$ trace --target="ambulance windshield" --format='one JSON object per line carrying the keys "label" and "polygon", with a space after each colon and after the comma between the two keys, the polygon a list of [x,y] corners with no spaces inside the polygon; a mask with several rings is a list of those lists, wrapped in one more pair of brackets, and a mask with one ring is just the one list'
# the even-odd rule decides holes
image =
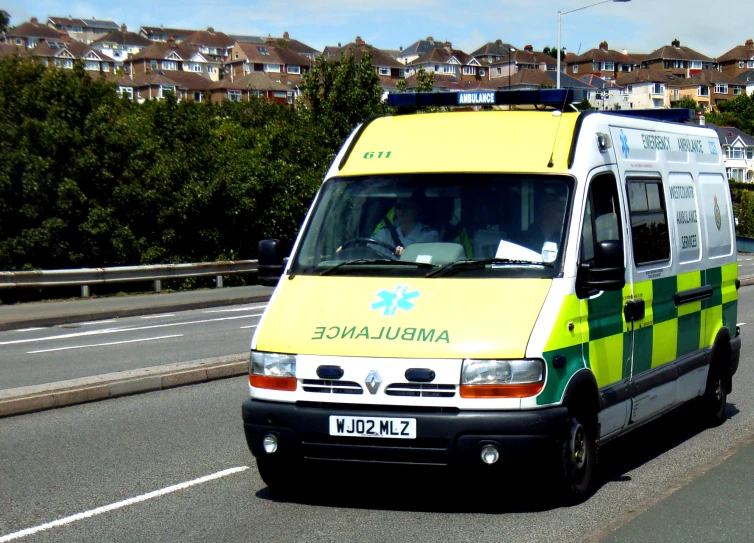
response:
{"label": "ambulance windshield", "polygon": [[405,174],[334,178],[324,184],[293,262],[291,274],[321,275],[465,277],[473,276],[554,277],[560,272],[564,250],[565,229],[572,199],[573,179],[567,176],[499,174]]}

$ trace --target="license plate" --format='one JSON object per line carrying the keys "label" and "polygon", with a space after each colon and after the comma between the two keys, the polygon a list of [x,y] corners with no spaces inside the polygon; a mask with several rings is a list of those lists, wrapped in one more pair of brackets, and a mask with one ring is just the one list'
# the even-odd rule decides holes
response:
{"label": "license plate", "polygon": [[416,439],[416,419],[405,418],[358,417],[344,416],[329,416],[329,431],[331,436],[348,436],[411,439]]}

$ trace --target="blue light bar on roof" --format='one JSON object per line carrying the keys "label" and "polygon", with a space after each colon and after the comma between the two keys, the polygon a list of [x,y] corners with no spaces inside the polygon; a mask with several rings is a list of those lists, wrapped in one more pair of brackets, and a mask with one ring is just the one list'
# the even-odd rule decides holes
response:
{"label": "blue light bar on roof", "polygon": [[424,107],[428,106],[445,107],[460,107],[474,105],[538,105],[555,107],[561,109],[569,104],[582,101],[585,95],[582,90],[566,89],[535,89],[531,90],[481,91],[413,93],[388,94],[388,105],[392,107]]}

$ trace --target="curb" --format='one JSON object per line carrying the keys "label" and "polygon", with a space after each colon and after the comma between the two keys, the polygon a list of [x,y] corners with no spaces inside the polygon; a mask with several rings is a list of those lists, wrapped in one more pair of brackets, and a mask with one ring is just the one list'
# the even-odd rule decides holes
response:
{"label": "curb", "polygon": [[140,307],[84,312],[34,318],[26,318],[13,321],[0,322],[0,332],[30,327],[47,327],[62,324],[69,324],[73,323],[156,314],[166,312],[182,311],[220,307],[250,303],[268,302],[272,294],[262,294],[236,297],[217,300],[206,300],[168,303],[163,305],[148,307]]}
{"label": "curb", "polygon": [[200,360],[156,366],[46,384],[9,389],[0,391],[0,418],[128,395],[159,390],[248,374],[249,368],[248,353],[237,354]]}

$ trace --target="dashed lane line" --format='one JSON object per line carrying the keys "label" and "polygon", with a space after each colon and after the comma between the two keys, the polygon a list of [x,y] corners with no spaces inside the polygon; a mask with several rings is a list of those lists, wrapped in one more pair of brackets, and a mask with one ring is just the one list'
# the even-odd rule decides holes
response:
{"label": "dashed lane line", "polygon": [[115,342],[102,343],[98,344],[80,345],[48,349],[32,351],[27,352],[26,354],[35,354],[44,353],[67,350],[89,348],[108,346],[133,343],[151,341],[172,338],[183,337],[183,334],[179,334],[175,335],[171,335],[131,340],[127,340]]}

